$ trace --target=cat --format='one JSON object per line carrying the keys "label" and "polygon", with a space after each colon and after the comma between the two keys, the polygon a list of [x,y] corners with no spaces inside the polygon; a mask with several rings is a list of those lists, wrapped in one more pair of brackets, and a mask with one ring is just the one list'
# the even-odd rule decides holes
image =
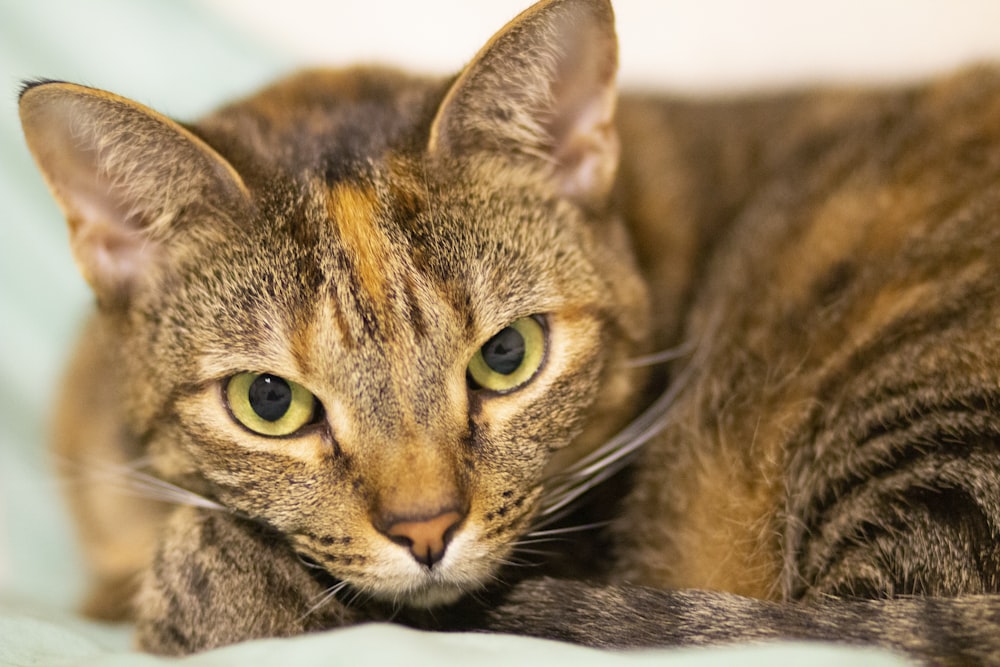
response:
{"label": "cat", "polygon": [[[187,126],[111,93],[50,80],[25,84],[19,106],[27,143],[69,223],[71,249],[98,302],[70,369],[57,412],[56,451],[68,472],[96,482],[68,484],[94,583],[85,609],[94,617],[135,619],[140,648],[179,655],[256,637],[287,636],[389,617],[421,627],[515,632],[605,647],[664,646],[790,638],[880,645],[932,663],[1000,662],[1000,285],[1000,70],[983,66],[920,85],[883,90],[816,90],[715,100],[616,92],[617,45],[609,0],[543,0],[506,25],[456,77],[440,80],[375,68],[303,71]],[[123,503],[120,484],[136,486],[144,497]]]}

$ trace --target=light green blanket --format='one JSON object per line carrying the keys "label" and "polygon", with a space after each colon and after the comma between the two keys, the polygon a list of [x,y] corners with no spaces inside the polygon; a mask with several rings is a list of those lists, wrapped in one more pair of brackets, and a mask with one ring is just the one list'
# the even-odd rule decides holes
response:
{"label": "light green blanket", "polygon": [[[0,319],[3,335],[0,351],[0,665],[67,665],[80,666],[159,665],[163,660],[130,652],[129,628],[109,628],[77,618],[71,610],[81,588],[81,574],[69,527],[44,449],[47,406],[77,327],[91,300],[71,261],[62,220],[24,146],[16,116],[16,96],[20,80],[37,77],[69,80],[115,91],[179,118],[193,118],[220,102],[250,90],[294,66],[288,58],[257,45],[190,1],[70,0],[0,1],[0,100],[0,199],[4,208],[0,228]],[[294,639],[255,642],[206,653],[181,662],[190,665],[353,665],[357,664],[460,665],[632,665],[673,664],[696,665],[767,664],[898,664],[892,656],[877,652],[791,644],[696,651],[663,651],[611,654],[556,643],[513,637],[424,633],[386,625],[372,625]]]}

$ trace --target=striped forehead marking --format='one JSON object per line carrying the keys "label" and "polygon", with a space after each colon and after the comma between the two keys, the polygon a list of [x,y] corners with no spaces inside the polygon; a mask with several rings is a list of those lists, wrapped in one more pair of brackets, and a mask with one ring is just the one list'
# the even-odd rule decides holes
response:
{"label": "striped forehead marking", "polygon": [[327,212],[339,231],[341,242],[351,259],[360,288],[365,292],[379,311],[385,307],[389,290],[388,282],[392,257],[390,241],[384,230],[376,222],[380,208],[377,194],[372,188],[346,183],[338,183],[329,190],[327,198]]}

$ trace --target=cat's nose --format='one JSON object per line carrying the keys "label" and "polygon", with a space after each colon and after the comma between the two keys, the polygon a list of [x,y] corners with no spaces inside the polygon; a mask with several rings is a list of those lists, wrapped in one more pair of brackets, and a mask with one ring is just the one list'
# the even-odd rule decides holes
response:
{"label": "cat's nose", "polygon": [[443,558],[447,546],[464,517],[462,513],[452,510],[448,510],[427,518],[418,518],[396,521],[390,524],[383,532],[394,542],[408,548],[416,561],[430,568]]}

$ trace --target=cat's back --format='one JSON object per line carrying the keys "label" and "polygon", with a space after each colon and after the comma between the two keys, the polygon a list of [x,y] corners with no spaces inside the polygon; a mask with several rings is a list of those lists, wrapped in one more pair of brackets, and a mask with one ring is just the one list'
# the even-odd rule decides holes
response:
{"label": "cat's back", "polygon": [[671,412],[667,433],[648,452],[621,529],[624,578],[663,585],[714,588],[765,597],[872,592],[953,594],[996,590],[996,547],[984,558],[977,536],[997,521],[997,509],[988,489],[1000,488],[994,444],[1000,423],[990,409],[1000,400],[1000,349],[993,331],[1000,320],[1000,288],[994,279],[1000,266],[1000,72],[980,67],[923,85],[880,91],[840,91],[711,102],[626,99],[622,106],[623,189],[641,257],[661,298],[676,308],[661,317],[662,345],[688,340],[700,346],[689,361],[694,373]]}
{"label": "cat's back", "polygon": [[[870,192],[856,186],[863,178],[886,189],[899,185],[894,197],[923,192],[925,204],[938,197],[950,198],[982,194],[992,169],[988,163],[999,131],[997,108],[1000,101],[1000,69],[981,65],[922,84],[885,87],[851,87],[697,98],[638,91],[623,95],[618,108],[618,128],[623,148],[619,176],[620,204],[636,239],[635,249],[664,307],[659,309],[661,345],[677,341],[679,318],[705,261],[731,226],[746,228],[766,247],[759,221],[746,222],[748,209],[765,212],[750,217],[767,217],[766,209],[778,210],[794,197],[801,207],[851,199],[859,209],[869,209]],[[773,226],[787,231],[792,212],[784,211]],[[894,184],[883,180],[889,168],[899,169]],[[899,217],[908,217],[899,207],[907,202],[895,202]],[[849,220],[840,220],[839,229],[853,225]],[[803,227],[813,222],[801,216]]]}

